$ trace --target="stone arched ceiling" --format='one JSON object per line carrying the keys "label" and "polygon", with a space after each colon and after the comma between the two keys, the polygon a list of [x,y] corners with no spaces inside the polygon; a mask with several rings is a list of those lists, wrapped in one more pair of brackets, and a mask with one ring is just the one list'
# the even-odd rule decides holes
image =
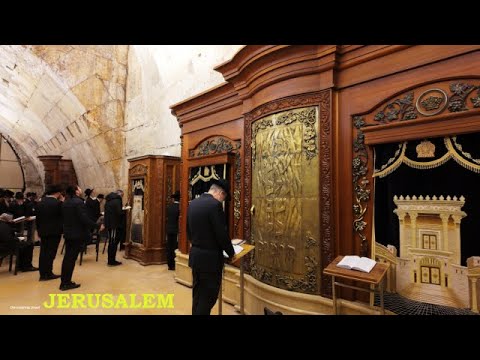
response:
{"label": "stone arched ceiling", "polygon": [[81,186],[93,186],[99,191],[107,191],[122,185],[122,178],[126,170],[125,163],[125,137],[123,133],[128,46],[121,45],[103,46],[62,45],[50,46],[5,46],[0,46],[0,132],[9,137],[20,152],[25,155],[43,178],[43,166],[36,156],[43,155],[63,155],[63,159],[72,159]]}

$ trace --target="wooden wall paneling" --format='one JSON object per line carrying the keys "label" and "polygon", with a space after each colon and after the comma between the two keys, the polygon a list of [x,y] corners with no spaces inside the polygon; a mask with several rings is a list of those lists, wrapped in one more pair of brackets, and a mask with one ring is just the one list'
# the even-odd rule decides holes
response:
{"label": "wooden wall paneling", "polygon": [[[362,248],[353,228],[355,197],[353,178],[354,157],[358,150],[354,145],[359,129],[355,128],[355,116],[370,116],[383,103],[410,89],[420,91],[431,84],[464,78],[471,79],[478,75],[480,60],[480,45],[441,46],[437,45],[311,45],[305,46],[255,45],[244,47],[229,61],[215,68],[224,76],[226,83],[172,106],[173,113],[178,119],[182,132],[182,146],[181,191],[186,194],[188,190],[188,176],[189,152],[210,136],[222,136],[241,141],[240,151],[242,162],[242,218],[245,238],[249,238],[250,170],[250,142],[249,123],[264,115],[290,108],[303,106],[301,100],[316,94],[328,94],[328,101],[319,99],[316,103],[322,109],[328,102],[328,119],[320,118],[319,137],[323,152],[320,165],[322,207],[319,221],[322,225],[322,262],[327,262],[338,254],[361,254]],[[372,149],[371,144],[423,137],[427,135],[439,136],[454,130],[460,132],[478,131],[478,109],[471,109],[468,115],[458,112],[439,117],[387,124],[362,129],[365,154],[368,158],[364,172],[366,182],[356,182],[356,186],[364,186],[366,191],[370,190],[370,199],[358,223],[367,237],[367,242],[371,241],[372,209]],[[189,252],[185,236],[187,198],[182,196],[180,250],[184,253]],[[330,290],[326,278],[321,293],[328,296]]]}

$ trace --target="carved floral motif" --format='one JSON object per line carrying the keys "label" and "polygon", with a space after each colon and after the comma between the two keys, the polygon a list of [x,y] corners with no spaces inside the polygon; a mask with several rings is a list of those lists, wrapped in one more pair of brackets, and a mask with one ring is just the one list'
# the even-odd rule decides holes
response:
{"label": "carved floral motif", "polygon": [[353,144],[354,156],[352,163],[354,194],[354,202],[353,209],[354,217],[353,226],[355,232],[361,241],[361,256],[368,256],[368,242],[364,230],[367,224],[364,218],[370,196],[369,181],[366,177],[368,166],[368,152],[364,143],[364,135],[361,129],[365,124],[364,118],[359,116],[354,116],[353,120],[354,126],[357,130],[356,137]]}
{"label": "carved floral motif", "polygon": [[148,166],[146,166],[142,164],[138,164],[136,165],[130,169],[129,170],[130,175],[133,176],[140,176],[145,175],[147,174]]}
{"label": "carved floral motif", "polygon": [[410,92],[405,95],[404,98],[397,99],[392,102],[387,104],[383,109],[375,115],[374,120],[382,123],[386,123],[397,119],[402,120],[407,120],[416,119],[417,116],[413,100],[414,98],[414,93]]}

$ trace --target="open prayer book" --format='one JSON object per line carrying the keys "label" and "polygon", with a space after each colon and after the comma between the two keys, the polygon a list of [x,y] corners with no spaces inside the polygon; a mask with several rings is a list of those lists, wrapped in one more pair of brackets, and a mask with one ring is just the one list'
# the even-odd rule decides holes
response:
{"label": "open prayer book", "polygon": [[[242,246],[233,244],[233,248],[234,248],[235,255],[239,254],[243,249],[243,247]],[[224,250],[223,252],[223,256],[226,258],[228,258],[229,257],[227,253]]]}
{"label": "open prayer book", "polygon": [[368,273],[373,269],[376,264],[376,261],[366,257],[361,257],[354,255],[356,256],[345,256],[337,265],[337,267],[365,272]]}
{"label": "open prayer book", "polygon": [[21,216],[21,217],[16,218],[12,220],[13,223],[17,223],[25,220],[26,218],[25,216]]}
{"label": "open prayer book", "polygon": [[128,205],[123,207],[122,206],[122,210],[128,210],[132,208],[132,207]]}
{"label": "open prayer book", "polygon": [[232,239],[232,245],[241,245],[247,241],[243,239]]}

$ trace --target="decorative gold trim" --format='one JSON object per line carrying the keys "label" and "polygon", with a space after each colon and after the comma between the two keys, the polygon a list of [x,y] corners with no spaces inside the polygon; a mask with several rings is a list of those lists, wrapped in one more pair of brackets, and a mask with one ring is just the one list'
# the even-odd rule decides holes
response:
{"label": "decorative gold trim", "polygon": [[470,162],[465,159],[458,154],[453,145],[450,139],[451,138],[445,137],[445,144],[451,156],[458,164],[471,171],[478,173],[480,173],[480,166],[476,164]]}
{"label": "decorative gold trim", "polygon": [[430,169],[438,167],[444,164],[452,157],[450,153],[448,151],[445,155],[440,158],[439,159],[426,162],[420,162],[412,160],[405,156],[403,160],[404,163],[409,166],[413,168],[425,170],[426,169]]}
{"label": "decorative gold trim", "polygon": [[[398,149],[395,155],[397,155],[398,151],[402,151],[400,155],[392,165],[384,169],[383,165],[382,167],[383,170],[376,172],[374,172],[373,177],[380,177],[380,178],[384,177],[388,175],[394,171],[401,165],[405,158],[405,154],[407,142],[405,142],[399,145],[400,149]],[[396,157],[394,157],[390,159],[389,160],[386,165],[388,165],[388,162],[389,162]]]}
{"label": "decorative gold trim", "polygon": [[453,145],[454,143],[456,149],[461,152],[463,156],[469,159],[477,164],[480,164],[480,159],[473,159],[472,155],[469,153],[463,151],[463,147],[461,144],[457,143],[457,136],[454,136],[450,138],[453,142]]}

